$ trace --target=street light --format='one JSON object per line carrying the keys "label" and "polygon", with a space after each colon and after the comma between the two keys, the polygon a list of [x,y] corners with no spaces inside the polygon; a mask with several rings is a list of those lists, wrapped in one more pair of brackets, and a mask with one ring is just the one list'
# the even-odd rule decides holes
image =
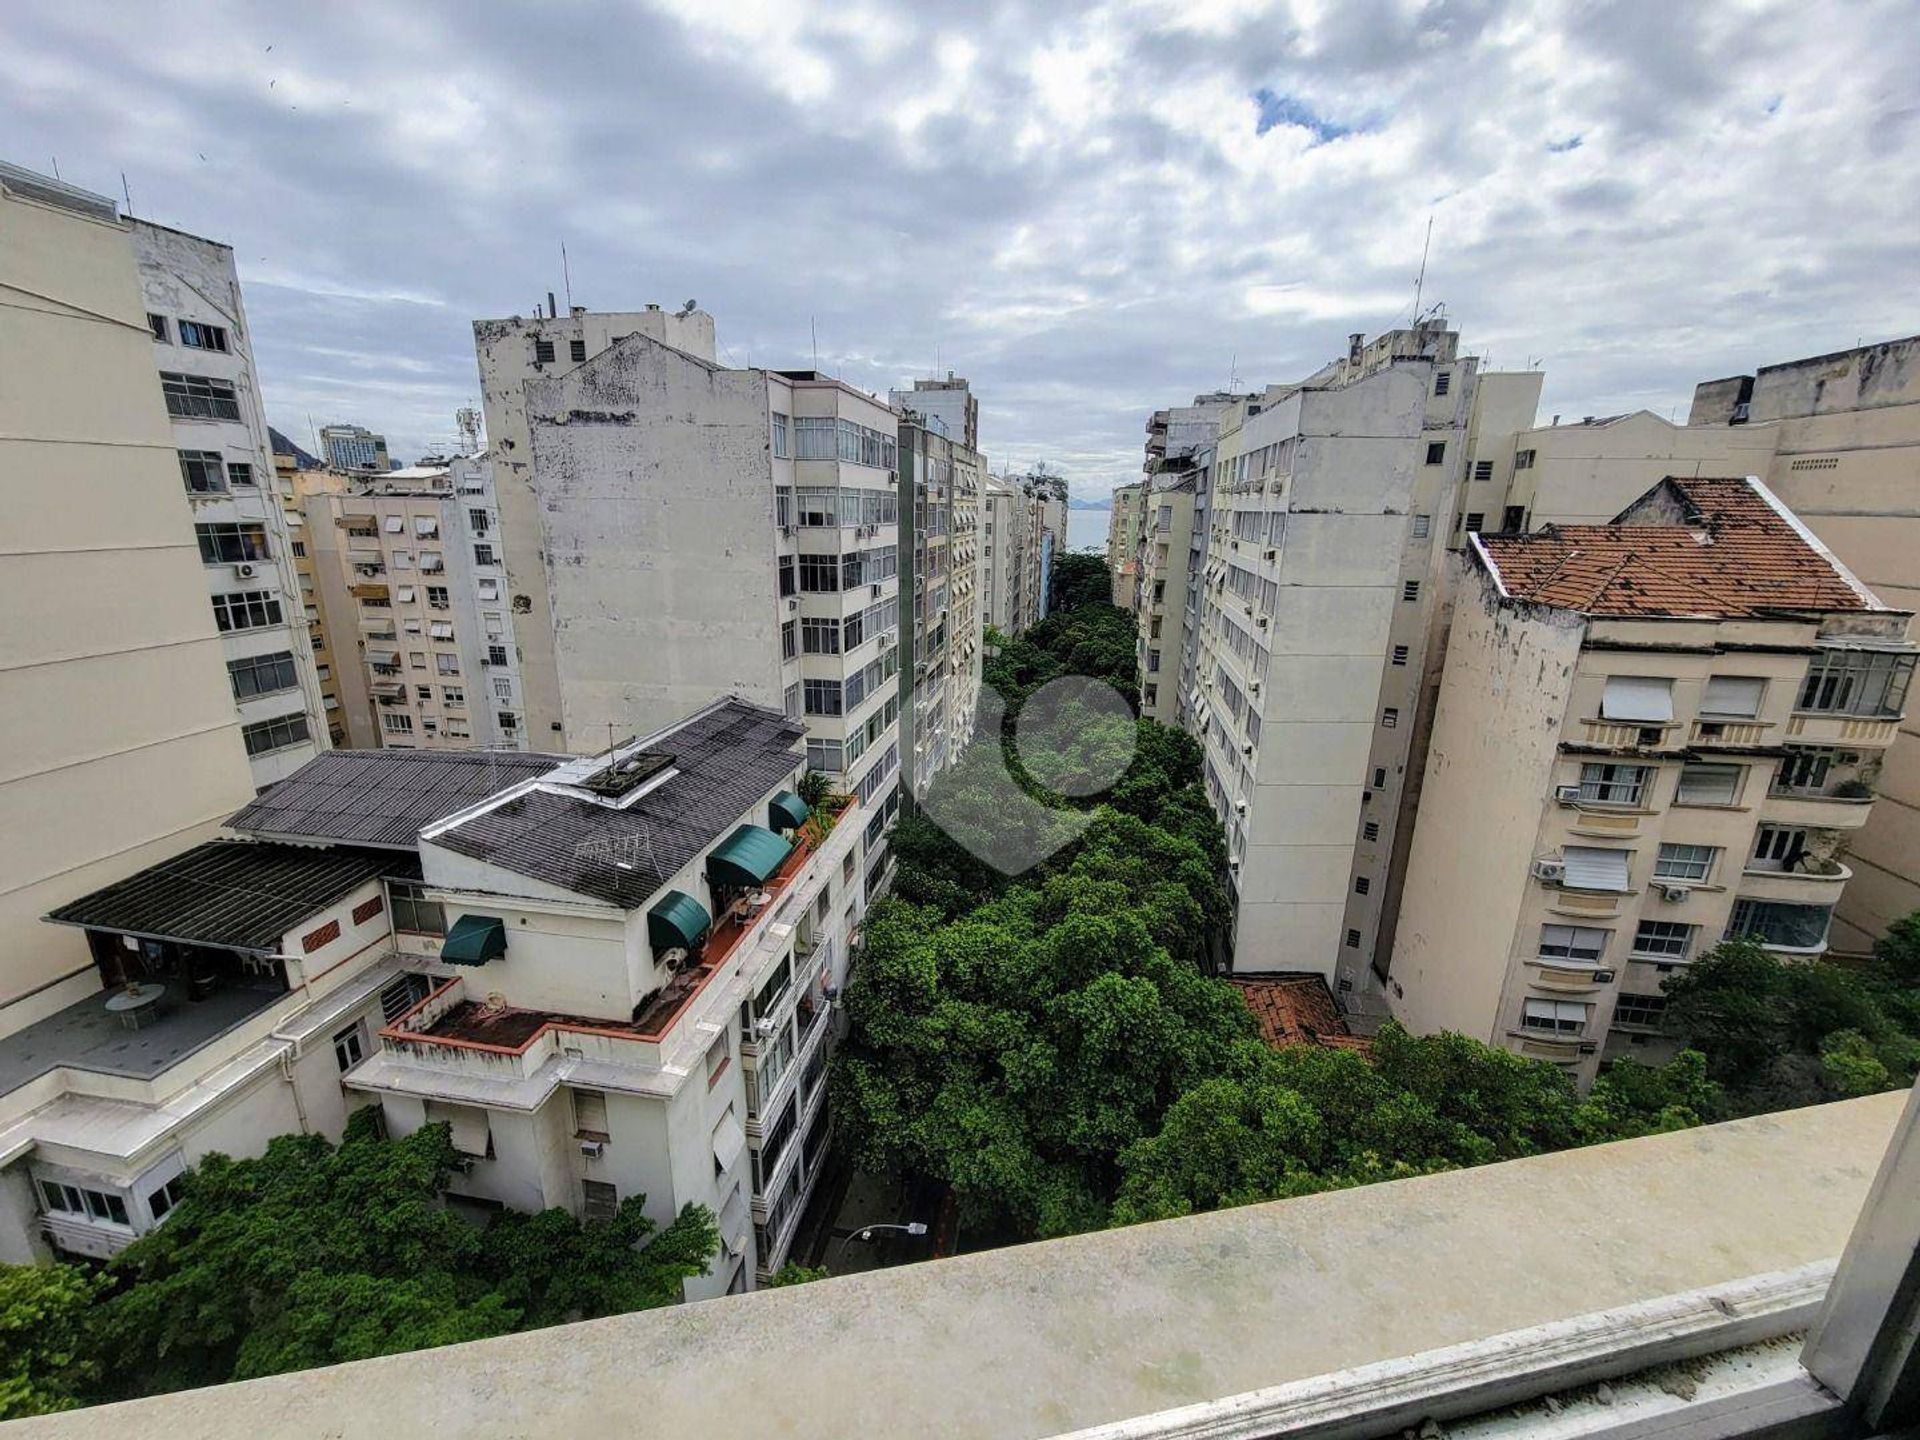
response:
{"label": "street light", "polygon": [[846,1245],[854,1239],[869,1243],[878,1232],[898,1232],[914,1237],[927,1235],[929,1226],[924,1222],[912,1221],[904,1223],[881,1223],[864,1226],[842,1237],[840,1244],[842,1254]]}

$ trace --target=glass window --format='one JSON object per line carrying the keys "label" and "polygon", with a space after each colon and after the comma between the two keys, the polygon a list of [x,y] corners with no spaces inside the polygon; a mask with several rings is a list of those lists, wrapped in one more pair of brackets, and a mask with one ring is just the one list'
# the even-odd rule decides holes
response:
{"label": "glass window", "polygon": [[1597,964],[1603,953],[1610,932],[1602,928],[1554,924],[1542,925],[1538,952],[1540,959],[1591,964]]}
{"label": "glass window", "polygon": [[1808,832],[1805,828],[1770,825],[1763,825],[1758,828],[1754,852],[1746,865],[1749,870],[1775,872],[1785,872],[1798,869],[1807,849]]}
{"label": "glass window", "polygon": [[1803,711],[1879,716],[1897,716],[1903,713],[1905,696],[1915,664],[1914,654],[1867,651],[1824,650],[1813,660],[1799,697],[1798,708]]}
{"label": "glass window", "polygon": [[177,452],[185,486],[190,493],[203,494],[224,493],[227,489],[226,471],[221,456],[218,452],[198,450],[182,450]]}
{"label": "glass window", "polygon": [[203,564],[237,563],[266,560],[269,555],[265,527],[257,523],[201,523],[194,527]]}
{"label": "glass window", "polygon": [[229,382],[217,379],[171,372],[161,372],[163,398],[169,414],[181,418],[241,420],[236,388]]}
{"label": "glass window", "polygon": [[1655,920],[1644,920],[1639,923],[1633,942],[1632,952],[1635,956],[1664,960],[1684,960],[1689,953],[1695,928],[1692,924]]}
{"label": "glass window", "polygon": [[1666,996],[1622,993],[1616,1003],[1612,1023],[1617,1026],[1630,1027],[1658,1027],[1667,1005]]}
{"label": "glass window", "polygon": [[1742,898],[1736,901],[1727,933],[1728,938],[1752,937],[1767,945],[1786,949],[1813,950],[1824,947],[1832,912],[1828,907],[1755,900]]}
{"label": "glass window", "polygon": [[1710,874],[1715,853],[1715,847],[1680,843],[1666,843],[1659,847],[1653,873],[1655,879],[1695,882],[1705,882]]}
{"label": "glass window", "polygon": [[777,458],[789,458],[789,446],[788,435],[789,423],[787,415],[779,412],[772,412],[772,455]]}
{"label": "glass window", "polygon": [[1632,806],[1641,805],[1652,774],[1652,767],[1604,763],[1583,764],[1580,783],[1581,800],[1586,803]]}
{"label": "glass window", "polygon": [[241,733],[248,756],[255,756],[293,747],[309,740],[308,718],[303,712],[273,718],[244,726]]}
{"label": "glass window", "polygon": [[1790,749],[1781,762],[1774,781],[1774,790],[1791,793],[1824,793],[1829,773],[1836,752],[1822,749],[1801,748]]}
{"label": "glass window", "polygon": [[1576,1036],[1584,1033],[1590,1007],[1584,1003],[1568,1001],[1528,998],[1523,1003],[1522,1026],[1528,1029],[1546,1031],[1563,1035]]}
{"label": "glass window", "polygon": [[294,658],[290,651],[228,661],[230,679],[236,700],[244,700],[297,688],[298,680]]}
{"label": "glass window", "polygon": [[388,880],[387,887],[394,930],[418,934],[443,935],[446,931],[445,907],[438,901],[426,899],[422,886],[408,881]]}

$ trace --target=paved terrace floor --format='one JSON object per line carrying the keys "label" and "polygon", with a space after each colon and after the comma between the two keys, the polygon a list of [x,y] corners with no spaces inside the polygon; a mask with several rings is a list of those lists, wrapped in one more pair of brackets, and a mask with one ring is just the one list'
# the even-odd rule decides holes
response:
{"label": "paved terrace floor", "polygon": [[189,1000],[184,985],[170,984],[159,1016],[145,1020],[137,1031],[124,1028],[120,1016],[103,1008],[114,991],[103,990],[0,1040],[0,1095],[49,1071],[60,1066],[149,1080],[283,998],[287,991],[237,986],[222,988],[202,1000]]}
{"label": "paved terrace floor", "polygon": [[1840,1255],[1907,1097],[1896,1093],[1615,1144],[1035,1244],[16,1423],[8,1437],[326,1437],[777,1436],[800,1440],[877,1436],[1043,1437],[1124,1420],[1693,1292],[1833,1262]]}

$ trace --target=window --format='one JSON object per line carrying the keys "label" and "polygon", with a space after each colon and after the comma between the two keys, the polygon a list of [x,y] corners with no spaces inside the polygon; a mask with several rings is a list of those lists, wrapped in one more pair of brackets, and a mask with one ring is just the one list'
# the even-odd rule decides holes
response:
{"label": "window", "polygon": [[808,739],[807,744],[807,763],[810,768],[824,773],[837,774],[843,770],[843,754],[842,741],[836,740]]}
{"label": "window", "polygon": [[493,546],[489,543],[476,543],[473,548],[474,560],[475,565],[491,566],[497,563]]}
{"label": "window", "polygon": [[161,372],[163,396],[169,414],[181,418],[241,420],[235,386],[223,380],[170,372]]}
{"label": "window", "polygon": [[778,596],[788,597],[796,594],[795,571],[795,557],[781,554],[778,558]]}
{"label": "window", "polygon": [[147,321],[153,339],[163,343],[170,341],[169,328],[167,317],[158,313],[148,312]]}
{"label": "window", "polygon": [[405,533],[405,516],[396,514],[384,516],[383,524],[384,532],[397,535]]}
{"label": "window", "polygon": [[226,354],[229,349],[227,333],[223,327],[181,319],[178,323],[179,342],[182,346]]}
{"label": "window", "polygon": [[436,653],[434,657],[436,664],[436,670],[439,675],[449,676],[461,674],[457,655],[442,653]]}
{"label": "window", "polygon": [[575,1089],[571,1091],[576,1136],[582,1138],[606,1140],[610,1134],[606,1096],[603,1092],[586,1089]]}
{"label": "window", "polygon": [[1355,894],[1366,896],[1370,891],[1370,878],[1366,876],[1356,876],[1353,881],[1353,890]]}
{"label": "window", "polygon": [[1402,596],[1404,601],[1417,601],[1420,593],[1420,581],[1406,581],[1403,586]]}
{"label": "window", "polygon": [[1446,448],[1446,442],[1430,442],[1426,448],[1425,464],[1430,465],[1438,465],[1444,463]]}
{"label": "window", "polygon": [[1515,462],[1515,469],[1520,470],[1533,468],[1536,456],[1536,451],[1532,449],[1524,449],[1516,451]]}
{"label": "window", "polygon": [[534,360],[535,364],[546,364],[553,363],[556,358],[555,344],[551,339],[535,337],[533,342]]}
{"label": "window", "polygon": [[1675,797],[1675,804],[1694,805],[1731,805],[1736,803],[1741,789],[1744,767],[1736,765],[1686,764],[1681,771]]}
{"label": "window", "polygon": [[1914,654],[1865,651],[1825,650],[1811,664],[1797,704],[1804,711],[1895,717],[1903,712],[1906,692],[1915,666]]}
{"label": "window", "polygon": [[1653,871],[1654,878],[1660,880],[1704,883],[1710,875],[1715,854],[1715,847],[1680,843],[1664,843],[1659,847]]}
{"label": "window", "polygon": [[1378,841],[1380,833],[1380,826],[1378,821],[1366,821],[1363,826],[1363,839],[1370,841]]}
{"label": "window", "polygon": [[258,523],[201,523],[194,526],[203,565],[267,560],[269,554],[264,526]]}
{"label": "window", "polygon": [[240,701],[297,688],[298,680],[294,658],[290,651],[228,661],[228,668],[235,698]]}
{"label": "window", "polygon": [[795,458],[802,460],[817,459],[833,460],[837,454],[836,425],[832,417],[814,417],[800,416],[794,418],[796,449]]}
{"label": "window", "polygon": [[1695,928],[1693,924],[1655,920],[1644,920],[1639,923],[1632,945],[1632,954],[1637,957],[1666,961],[1683,961],[1689,953]]}
{"label": "window", "polygon": [[1673,718],[1672,695],[1672,679],[1664,678],[1616,675],[1606,678],[1600,715],[1605,719],[1650,724],[1671,722]]}
{"label": "window", "polygon": [[1148,658],[1149,662],[1148,667],[1149,673],[1158,673],[1161,667],[1161,651],[1157,649],[1151,649]]}
{"label": "window", "polygon": [[305,542],[301,541],[291,541],[291,552],[295,558],[305,558],[308,554]]}
{"label": "window", "polygon": [[1561,1035],[1576,1036],[1585,1032],[1589,1005],[1577,1002],[1528,998],[1523,1003],[1522,1026],[1527,1029],[1545,1031]]}
{"label": "window", "polygon": [[48,1210],[127,1227],[130,1223],[124,1198],[117,1194],[43,1179],[39,1182],[45,1204]]}
{"label": "window", "polygon": [[840,564],[838,558],[832,555],[800,555],[799,559],[799,589],[804,593],[834,592],[840,589]]}
{"label": "window", "polygon": [[1636,806],[1641,805],[1653,772],[1652,767],[1603,763],[1587,763],[1582,766],[1580,782],[1580,799],[1585,803],[1609,805]]}
{"label": "window", "polygon": [[1526,508],[1522,505],[1509,505],[1504,507],[1501,528],[1504,533],[1515,534],[1524,532],[1526,528]]}
{"label": "window", "polygon": [[1832,911],[1826,907],[1744,899],[1736,900],[1727,932],[1727,938],[1753,937],[1766,945],[1787,949],[1815,950],[1824,948]]}
{"label": "window", "polygon": [[1665,995],[1653,995],[1621,993],[1617,999],[1612,1022],[1615,1026],[1628,1027],[1658,1027],[1668,1003]]}
{"label": "window", "polygon": [[147,1199],[148,1211],[156,1223],[179,1204],[184,1195],[184,1175],[176,1175],[149,1193]]}
{"label": "window", "polygon": [[1485,459],[1473,461],[1471,479],[1476,482],[1489,482],[1493,479],[1494,461]]}
{"label": "window", "polygon": [[344,1074],[365,1057],[366,1044],[363,1026],[357,1023],[333,1035],[333,1047],[339,1072]]}
{"label": "window", "polygon": [[470,530],[475,534],[488,534],[489,526],[488,513],[485,509],[475,508],[470,508],[467,513]]}
{"label": "window", "polygon": [[802,716],[802,692],[800,684],[796,682],[786,687],[784,694],[784,709],[789,718],[798,719]]}
{"label": "window", "polygon": [[450,593],[447,587],[428,585],[425,589],[426,602],[430,608],[441,609],[450,608]]}
{"label": "window", "polygon": [[240,487],[252,487],[256,485],[252,464],[244,462],[227,462],[227,476],[230,485]]}
{"label": "window", "polygon": [[222,456],[217,452],[198,450],[177,451],[186,489],[189,493],[202,494],[224,493],[228,488]]}
{"label": "window", "polygon": [[212,597],[217,629],[222,633],[266,626],[276,626],[282,623],[281,601],[270,591],[218,593]]}
{"label": "window", "polygon": [[387,887],[393,926],[396,931],[430,935],[443,935],[446,930],[445,910],[440,901],[427,899],[423,885],[401,880],[388,880]]}
{"label": "window", "polygon": [[585,339],[571,339],[569,343],[570,360],[575,363],[582,363],[587,359]]}
{"label": "window", "polygon": [[841,650],[841,626],[838,620],[806,617],[801,622],[802,649],[806,654],[838,654]]}
{"label": "window", "polygon": [[1391,665],[1397,667],[1406,667],[1409,657],[1409,647],[1403,644],[1392,646],[1391,659]]}
{"label": "window", "polygon": [[582,1220],[590,1224],[600,1224],[611,1223],[618,1216],[619,1204],[617,1187],[611,1183],[583,1178],[582,1183]]}
{"label": "window", "polygon": [[411,734],[414,728],[412,717],[406,714],[389,711],[381,715],[383,731],[389,734]]}
{"label": "window", "polygon": [[811,715],[837,715],[842,713],[842,687],[839,681],[805,679],[803,685],[804,712]]}
{"label": "window", "polygon": [[306,714],[293,714],[273,718],[243,726],[242,737],[246,753],[250,756],[262,755],[302,744],[310,738]]}
{"label": "window", "polygon": [[1417,514],[1412,517],[1412,537],[1416,539],[1424,539],[1430,537],[1431,525],[1431,515]]}
{"label": "window", "polygon": [[508,664],[508,655],[506,647],[502,644],[494,644],[490,643],[487,648],[487,661],[490,666],[504,666]]}
{"label": "window", "polygon": [[1388,707],[1383,710],[1380,724],[1385,728],[1396,728],[1398,721],[1398,709],[1393,707]]}
{"label": "window", "polygon": [[1755,848],[1746,868],[1755,871],[1783,872],[1797,869],[1806,852],[1808,833],[1805,828],[1762,825],[1757,830]]}
{"label": "window", "polygon": [[1706,683],[1701,704],[1701,715],[1751,718],[1758,715],[1766,683],[1764,678],[1714,675]]}
{"label": "window", "polygon": [[494,677],[492,689],[497,700],[509,703],[513,697],[511,677]]}
{"label": "window", "polygon": [[1376,767],[1373,773],[1373,786],[1377,789],[1384,788],[1387,781],[1387,775],[1384,767]]}
{"label": "window", "polygon": [[516,731],[518,726],[518,716],[512,711],[498,711],[496,718],[498,727],[504,733],[510,734]]}
{"label": "window", "polygon": [[1558,962],[1571,962],[1584,965],[1597,965],[1602,957],[1610,932],[1602,928],[1559,924],[1543,924],[1537,952],[1540,959]]}
{"label": "window", "polygon": [[1570,845],[1564,848],[1565,885],[1571,888],[1624,893],[1629,889],[1629,852],[1624,850]]}
{"label": "window", "polygon": [[1450,389],[1451,371],[1442,370],[1437,372],[1434,379],[1433,393],[1436,397],[1448,395]]}
{"label": "window", "polygon": [[779,412],[772,412],[772,453],[775,458],[789,458],[789,421],[787,415]]}
{"label": "window", "polygon": [[1347,948],[1359,948],[1361,941],[1361,932],[1356,929],[1348,929],[1346,933],[1345,942]]}
{"label": "window", "polygon": [[1793,793],[1820,793],[1824,791],[1835,751],[1802,748],[1790,750],[1781,762],[1774,781],[1774,790]]}

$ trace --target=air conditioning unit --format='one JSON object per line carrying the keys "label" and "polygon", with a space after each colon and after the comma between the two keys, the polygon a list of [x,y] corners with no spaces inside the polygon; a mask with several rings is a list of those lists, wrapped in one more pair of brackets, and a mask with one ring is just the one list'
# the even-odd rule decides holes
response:
{"label": "air conditioning unit", "polygon": [[1591,1055],[1598,1053],[1598,1044],[1595,1042],[1582,1042],[1579,1047],[1579,1053],[1582,1055]]}
{"label": "air conditioning unit", "polygon": [[789,597],[787,604],[788,612],[797,612],[799,605],[797,597]]}
{"label": "air conditioning unit", "polygon": [[592,1159],[599,1159],[604,1154],[605,1142],[597,1139],[581,1139],[579,1143],[580,1152],[586,1157]]}
{"label": "air conditioning unit", "polygon": [[1253,755],[1255,747],[1252,742],[1243,743],[1243,755],[1250,757]]}
{"label": "air conditioning unit", "polygon": [[1615,978],[1615,972],[1611,970],[1597,970],[1593,972],[1592,979],[1595,984],[1605,984],[1612,983]]}
{"label": "air conditioning unit", "polygon": [[775,1034],[779,1027],[778,1022],[771,1016],[759,1018],[753,1026],[755,1039],[764,1039],[769,1038]]}
{"label": "air conditioning unit", "polygon": [[877,598],[881,595],[883,587],[881,582],[873,582],[870,588],[870,598]]}
{"label": "air conditioning unit", "polygon": [[1265,616],[1259,616],[1256,620],[1257,628],[1265,630],[1269,625],[1269,619]]}
{"label": "air conditioning unit", "polygon": [[240,563],[233,566],[236,577],[240,579],[250,579],[255,577],[259,568],[255,563]]}
{"label": "air conditioning unit", "polygon": [[1234,802],[1234,806],[1236,813],[1244,814],[1248,807],[1247,801],[1243,799],[1239,799]]}
{"label": "air conditioning unit", "polygon": [[1264,558],[1268,561],[1273,561],[1277,559],[1277,549],[1269,549],[1264,552]]}
{"label": "air conditioning unit", "polygon": [[1548,884],[1558,884],[1563,882],[1565,877],[1565,863],[1559,860],[1541,859],[1533,862],[1531,873],[1535,879]]}
{"label": "air conditioning unit", "polygon": [[1691,888],[1683,884],[1658,884],[1657,888],[1663,900],[1671,902],[1684,901],[1691,894]]}
{"label": "air conditioning unit", "polygon": [[1582,794],[1582,788],[1579,784],[1557,785],[1554,791],[1554,798],[1557,804],[1568,806],[1578,803]]}

